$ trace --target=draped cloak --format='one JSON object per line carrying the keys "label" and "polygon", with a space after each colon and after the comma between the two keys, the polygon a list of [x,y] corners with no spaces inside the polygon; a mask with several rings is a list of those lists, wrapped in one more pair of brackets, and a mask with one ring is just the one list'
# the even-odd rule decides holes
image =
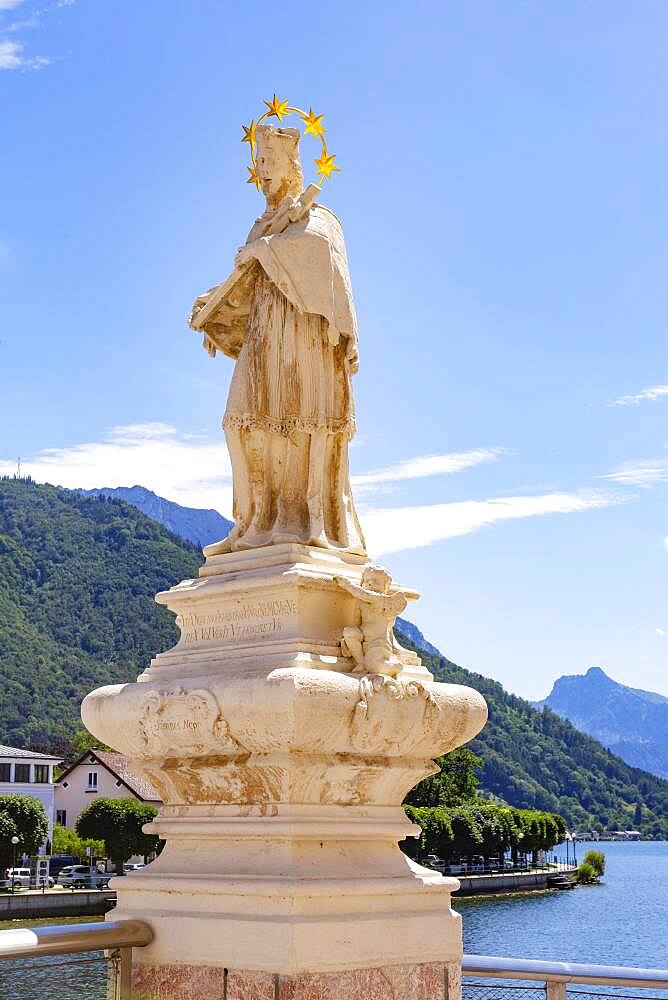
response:
{"label": "draped cloak", "polygon": [[[354,404],[351,381],[351,360],[357,364],[357,327],[342,229],[338,219],[327,209],[316,204],[302,221],[291,224],[281,233],[253,238],[270,212],[258,220],[236,260],[241,277],[223,305],[203,329],[217,348],[237,358],[223,421],[232,457],[234,484],[235,528],[230,536],[234,547],[269,543],[287,534],[311,543],[364,552],[364,545],[350,491],[347,446],[355,431]],[[257,432],[263,434],[265,471],[261,497],[257,484],[247,490],[247,479],[257,480]],[[294,464],[286,460],[286,441],[301,448],[303,460]],[[252,456],[247,432],[255,432]],[[319,450],[308,443],[320,434]],[[303,464],[311,466],[305,476]]]}

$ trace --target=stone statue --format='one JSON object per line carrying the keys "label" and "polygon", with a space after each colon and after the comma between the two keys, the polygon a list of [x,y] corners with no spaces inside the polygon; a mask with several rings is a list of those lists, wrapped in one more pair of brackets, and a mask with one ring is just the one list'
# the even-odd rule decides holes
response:
{"label": "stone statue", "polygon": [[405,610],[408,600],[418,598],[417,592],[392,587],[392,575],[382,567],[368,565],[363,571],[359,586],[342,576],[335,576],[333,581],[355,598],[357,606],[357,623],[343,628],[341,646],[343,654],[352,658],[355,664],[354,673],[384,674],[395,676],[401,671],[403,664],[397,653],[401,651],[394,637],[393,629],[397,617]]}
{"label": "stone statue", "polygon": [[243,128],[250,146],[251,180],[263,188],[267,202],[227,280],[196,300],[190,320],[211,355],[220,351],[236,360],[224,422],[233,467],[235,527],[227,541],[208,546],[197,576],[156,595],[156,601],[174,613],[181,636],[173,647],[157,654],[135,682],[101,687],[84,700],[81,717],[90,733],[126,754],[163,800],[160,813],[146,830],[166,840],[164,849],[148,868],[119,880],[113,920],[147,920],[154,938],[148,946],[133,950],[133,995],[148,1000],[185,1000],[196,996],[314,996],[443,998],[461,1000],[461,919],[449,906],[458,882],[409,860],[397,843],[421,834],[400,805],[409,789],[438,770],[433,759],[472,739],[486,720],[483,696],[462,686],[437,682],[415,652],[401,647],[392,633],[396,617],[418,593],[393,583],[389,572],[369,564],[350,492],[347,451],[355,427],[351,379],[357,367],[356,324],[341,225],[329,210],[316,203],[319,187],[302,185],[297,130],[263,125],[267,118],[297,114],[322,149],[317,174],[327,177],[336,168],[323,134],[322,116],[294,108],[274,96],[261,119]]}
{"label": "stone statue", "polygon": [[365,555],[364,542],[351,494],[347,446],[355,431],[354,405],[351,378],[358,368],[356,321],[342,228],[334,213],[313,201],[319,189],[312,185],[304,192],[299,152],[299,129],[257,126],[257,176],[266,198],[266,210],[256,221],[235,260],[235,271],[224,283],[196,299],[190,319],[192,328],[205,332],[204,345],[212,356],[219,350],[236,360],[223,425],[232,462],[234,527],[226,540],[206,549],[208,555],[291,541]]}

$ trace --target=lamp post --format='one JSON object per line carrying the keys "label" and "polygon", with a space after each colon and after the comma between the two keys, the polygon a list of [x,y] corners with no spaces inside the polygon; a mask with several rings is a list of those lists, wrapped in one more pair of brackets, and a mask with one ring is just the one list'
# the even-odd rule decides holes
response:
{"label": "lamp post", "polygon": [[16,848],[19,842],[19,838],[16,836],[11,837],[12,851],[12,895],[15,891],[15,883],[16,855]]}

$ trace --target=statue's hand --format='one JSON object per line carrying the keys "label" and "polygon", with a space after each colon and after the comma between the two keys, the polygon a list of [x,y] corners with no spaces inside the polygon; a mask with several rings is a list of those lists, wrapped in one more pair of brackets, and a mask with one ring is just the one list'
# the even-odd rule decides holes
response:
{"label": "statue's hand", "polygon": [[235,256],[234,261],[235,268],[239,269],[246,263],[248,259],[247,246],[245,246],[240,248],[237,252]]}
{"label": "statue's hand", "polygon": [[359,369],[359,355],[356,342],[351,338],[349,338],[347,344],[346,355],[352,374],[356,373]]}

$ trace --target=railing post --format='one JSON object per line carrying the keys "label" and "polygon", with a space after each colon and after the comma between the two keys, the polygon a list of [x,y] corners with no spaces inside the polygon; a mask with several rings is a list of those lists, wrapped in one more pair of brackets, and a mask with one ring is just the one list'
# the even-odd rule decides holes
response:
{"label": "railing post", "polygon": [[131,1000],[132,990],[132,948],[129,947],[119,948],[120,954],[118,1000]]}
{"label": "railing post", "polygon": [[566,1000],[566,983],[561,981],[547,980],[545,984],[546,1000]]}

